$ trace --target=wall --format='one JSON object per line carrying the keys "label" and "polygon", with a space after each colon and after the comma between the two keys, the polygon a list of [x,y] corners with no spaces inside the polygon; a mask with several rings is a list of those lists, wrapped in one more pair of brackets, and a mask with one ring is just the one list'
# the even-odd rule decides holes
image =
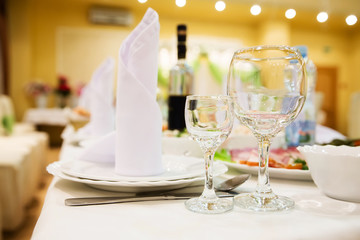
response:
{"label": "wall", "polygon": [[32,66],[31,62],[33,62],[32,55],[32,35],[33,35],[31,27],[31,8],[28,1],[25,1],[20,4],[18,1],[12,1],[10,6],[8,9],[8,17],[9,53],[9,71],[10,85],[9,83],[11,97],[16,100],[14,103],[16,110],[16,117],[22,116],[23,112],[30,106],[30,104],[24,95],[24,86],[29,80],[32,70]]}
{"label": "wall", "polygon": [[[317,66],[327,66],[336,67],[338,71],[337,86],[337,104],[336,108],[337,114],[337,129],[346,135],[347,118],[347,114],[349,102],[349,94],[357,89],[351,87],[352,78],[351,77],[354,71],[356,70],[349,57],[353,54],[353,52],[349,45],[351,37],[349,35],[336,32],[328,32],[300,30],[293,30],[291,38],[294,45],[303,44],[308,46],[309,50],[309,56]],[[358,48],[360,48],[359,44]]]}
{"label": "wall", "polygon": [[351,59],[350,61],[350,65],[354,71],[352,73],[349,77],[349,88],[353,91],[360,91],[360,33],[358,33],[351,36],[351,45],[350,43],[351,50],[350,48],[351,53],[350,55]]}
{"label": "wall", "polygon": [[[10,92],[12,97],[16,99],[15,104],[17,120],[21,119],[26,109],[33,105],[24,95],[23,86],[34,78],[40,78],[52,85],[56,84],[56,75],[65,68],[64,61],[68,66],[74,66],[71,71],[76,72],[73,81],[86,81],[90,78],[93,68],[111,52],[116,59],[118,49],[116,42],[120,46],[121,41],[140,20],[145,12],[144,8],[133,8],[134,24],[129,27],[121,27],[93,25],[87,21],[87,12],[89,5],[84,1],[73,1],[71,5],[66,1],[22,0],[24,1],[8,1],[9,18],[10,70]],[[188,17],[182,18],[160,15],[160,23],[161,27],[160,34],[161,39],[171,38],[175,37],[175,26],[179,23],[185,23],[189,25],[189,35],[209,36],[238,39],[244,46],[248,46],[277,41],[276,36],[272,30],[277,30],[277,35],[281,36],[281,43],[292,45],[306,44],[309,48],[309,54],[317,65],[326,66],[334,66],[338,68],[338,87],[337,129],[346,134],[349,94],[355,91],[360,91],[360,81],[355,79],[360,79],[360,34],[352,35],[343,32],[319,31],[295,28],[288,23],[275,22],[271,24],[262,24],[256,25],[252,23],[244,24],[196,19]],[[92,37],[99,35],[97,39],[88,40],[83,46],[84,52],[87,47],[93,55],[84,56],[84,64],[77,60],[71,61],[71,45],[63,46],[65,36],[70,37],[72,31],[77,32],[76,36]],[[94,45],[102,46],[101,51],[92,49]],[[64,51],[69,58],[65,61],[61,55]],[[79,66],[78,71],[75,66]],[[84,72],[79,71],[83,68]]]}

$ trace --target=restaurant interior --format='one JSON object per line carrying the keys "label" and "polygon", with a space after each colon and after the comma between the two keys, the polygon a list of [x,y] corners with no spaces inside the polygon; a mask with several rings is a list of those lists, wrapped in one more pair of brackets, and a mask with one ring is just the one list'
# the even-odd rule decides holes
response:
{"label": "restaurant interior", "polygon": [[[346,139],[360,139],[360,21],[360,1],[356,0],[304,0],[300,1],[280,0],[74,0],[2,0],[0,8],[1,61],[0,66],[0,95],[5,99],[0,104],[0,117],[4,117],[0,129],[0,187],[0,239],[42,239],[40,227],[44,226],[44,219],[38,223],[37,232],[33,235],[47,190],[53,178],[46,171],[47,164],[58,161],[64,144],[65,129],[70,125],[76,130],[88,123],[91,116],[85,107],[79,108],[82,91],[94,77],[94,71],[105,61],[113,61],[114,71],[110,81],[114,84],[111,95],[114,106],[119,96],[116,88],[121,75],[119,64],[119,48],[141,21],[150,7],[158,13],[160,26],[158,43],[156,99],[162,114],[162,130],[167,129],[169,86],[171,68],[177,63],[177,25],[186,24],[186,61],[193,70],[194,78],[192,94],[209,95],[225,94],[230,62],[236,50],[253,46],[267,45],[306,46],[307,56],[315,67],[315,95],[316,123],[334,131]],[[22,180],[31,175],[31,183],[15,183],[8,185],[7,170],[21,168],[20,159],[26,153],[31,158],[37,158],[26,165],[32,173],[22,172]],[[19,164],[15,167],[10,164],[13,151]],[[14,212],[6,210],[11,201],[14,205]],[[26,217],[30,210],[37,212],[32,218]],[[12,115],[11,119],[5,118],[7,109]],[[34,209],[34,198],[39,199]],[[12,125],[12,130],[8,131],[8,124]],[[18,141],[23,142],[20,151]],[[9,197],[9,192],[14,194],[13,198]],[[18,185],[21,190],[13,190]],[[29,151],[25,146],[32,146]],[[358,230],[355,236],[360,237]],[[156,239],[155,235],[148,239]]]}

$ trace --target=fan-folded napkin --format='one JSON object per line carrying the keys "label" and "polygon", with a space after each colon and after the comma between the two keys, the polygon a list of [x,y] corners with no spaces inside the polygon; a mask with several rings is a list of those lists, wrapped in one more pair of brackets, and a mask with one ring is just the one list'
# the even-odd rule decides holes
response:
{"label": "fan-folded napkin", "polygon": [[128,176],[144,176],[157,175],[163,172],[161,147],[162,127],[162,119],[160,109],[156,101],[158,58],[159,30],[160,30],[158,14],[153,9],[149,8],[145,14],[142,20],[121,45],[119,53],[119,63],[116,102],[116,128],[114,132],[107,135],[86,149],[80,157],[81,160],[115,162],[115,172],[121,175]]}
{"label": "fan-folded napkin", "polygon": [[88,104],[90,113],[90,120],[88,124],[78,130],[76,134],[81,136],[98,137],[102,136],[114,131],[115,121],[115,110],[113,104],[114,76],[114,68],[115,62],[113,58],[109,57],[101,63],[101,64],[94,72],[91,80],[88,85],[84,89],[83,94],[79,101],[79,106]]}

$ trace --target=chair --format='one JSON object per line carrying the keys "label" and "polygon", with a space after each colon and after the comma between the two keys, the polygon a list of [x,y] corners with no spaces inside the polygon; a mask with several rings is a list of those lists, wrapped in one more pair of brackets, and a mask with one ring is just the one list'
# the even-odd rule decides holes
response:
{"label": "chair", "polygon": [[35,157],[41,162],[42,170],[45,171],[46,157],[46,151],[49,145],[49,137],[47,133],[41,132],[35,130],[34,124],[30,123],[20,122],[15,122],[14,111],[14,106],[11,98],[5,95],[0,95],[0,119],[4,119],[2,122],[8,123],[2,126],[0,122],[0,136],[5,135],[9,137],[14,137],[21,138],[28,141],[38,145],[35,150],[37,152]]}
{"label": "chair", "polygon": [[29,137],[23,136],[12,136],[8,137],[0,137],[0,155],[2,155],[3,151],[8,150],[17,150],[26,149],[29,151],[29,155],[30,159],[27,167],[26,168],[26,175],[29,176],[27,180],[27,188],[25,189],[24,198],[25,204],[29,203],[32,199],[36,190],[39,186],[43,175],[45,171],[46,151],[47,153],[46,147],[44,150],[44,146],[40,138]]}
{"label": "chair", "polygon": [[2,208],[0,216],[3,230],[8,231],[16,230],[21,224],[24,218],[25,206],[31,202],[39,186],[46,167],[46,155],[49,144],[49,137],[47,133],[35,131],[32,124],[15,122],[12,100],[8,96],[0,95],[0,136],[0,164],[0,204]]}
{"label": "chair", "polygon": [[35,131],[35,128],[33,124],[16,122],[15,120],[14,107],[11,98],[5,95],[0,95],[0,119],[2,124],[0,124],[0,135],[6,135],[17,134],[21,134],[27,132],[31,132]]}
{"label": "chair", "polygon": [[31,162],[30,151],[25,148],[19,149],[7,149],[1,146],[0,165],[0,203],[2,208],[1,219],[3,230],[10,231],[16,230],[20,226],[24,219],[25,211],[26,192],[28,181],[30,177],[29,172],[29,168],[31,168]]}

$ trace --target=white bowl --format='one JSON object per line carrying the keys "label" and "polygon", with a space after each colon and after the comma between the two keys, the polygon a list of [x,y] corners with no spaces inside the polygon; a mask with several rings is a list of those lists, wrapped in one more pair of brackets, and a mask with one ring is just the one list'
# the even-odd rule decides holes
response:
{"label": "white bowl", "polygon": [[332,198],[354,202],[360,202],[360,147],[340,146],[324,145],[326,146],[313,145],[315,146],[305,146],[296,148],[305,156],[312,178],[319,189],[326,195]]}

